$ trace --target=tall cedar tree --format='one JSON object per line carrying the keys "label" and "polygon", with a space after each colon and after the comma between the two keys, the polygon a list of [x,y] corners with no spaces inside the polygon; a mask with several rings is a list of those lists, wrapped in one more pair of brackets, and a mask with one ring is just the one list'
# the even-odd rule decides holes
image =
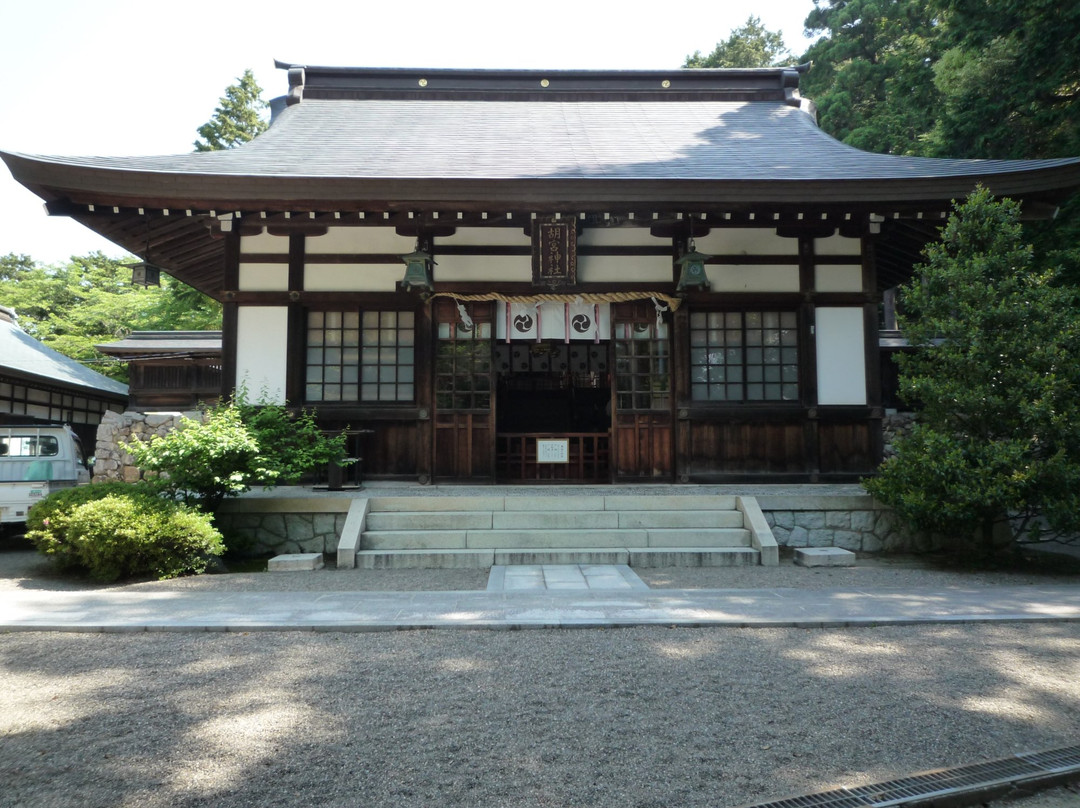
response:
{"label": "tall cedar tree", "polygon": [[197,130],[202,139],[194,141],[195,151],[202,152],[229,149],[251,140],[268,128],[268,124],[261,115],[268,105],[261,97],[262,91],[251,70],[247,69],[235,84],[228,87],[221,98],[212,118]]}
{"label": "tall cedar tree", "polygon": [[927,260],[903,291],[906,312],[900,325],[917,351],[901,358],[901,395],[921,406],[917,426],[896,444],[897,454],[882,465],[880,475],[863,483],[869,491],[892,508],[903,521],[915,529],[941,535],[962,544],[973,538],[988,553],[1016,538],[1020,541],[1054,538],[1080,531],[1080,374],[1080,314],[1074,289],[1053,284],[1053,275],[1034,270],[1032,249],[1024,244],[1018,205],[1008,200],[997,202],[985,189],[977,189],[951,215],[940,242],[930,244],[924,252]]}

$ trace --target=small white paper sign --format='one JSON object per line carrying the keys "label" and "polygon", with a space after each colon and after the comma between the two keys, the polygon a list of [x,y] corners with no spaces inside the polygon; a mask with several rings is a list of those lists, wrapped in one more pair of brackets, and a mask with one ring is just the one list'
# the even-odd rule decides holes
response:
{"label": "small white paper sign", "polygon": [[537,449],[537,463],[569,463],[569,439],[537,439],[536,443]]}

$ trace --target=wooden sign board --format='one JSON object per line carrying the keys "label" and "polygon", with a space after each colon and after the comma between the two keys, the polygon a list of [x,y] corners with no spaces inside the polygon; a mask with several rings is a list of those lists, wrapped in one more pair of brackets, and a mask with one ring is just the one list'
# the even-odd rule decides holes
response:
{"label": "wooden sign board", "polygon": [[538,223],[533,229],[533,285],[555,289],[575,286],[577,282],[576,271],[576,223],[560,221],[554,222]]}

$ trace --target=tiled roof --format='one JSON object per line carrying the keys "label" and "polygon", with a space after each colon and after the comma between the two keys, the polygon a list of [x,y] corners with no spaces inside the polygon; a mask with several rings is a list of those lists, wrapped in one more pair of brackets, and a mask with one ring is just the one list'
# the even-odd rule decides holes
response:
{"label": "tiled roof", "polygon": [[0,374],[6,370],[22,375],[40,378],[45,383],[71,387],[85,388],[88,393],[104,393],[108,397],[127,397],[128,387],[88,368],[76,361],[42,344],[24,332],[15,324],[0,317]]}
{"label": "tiled roof", "polygon": [[240,148],[218,152],[149,157],[49,157],[51,164],[151,173],[292,178],[510,180],[566,180],[843,181],[856,179],[901,180],[1008,174],[1080,164],[1080,157],[1051,160],[954,160],[871,154],[843,144],[820,130],[809,113],[779,101],[701,101],[681,103],[666,101],[608,101],[352,100],[312,99],[285,108],[266,133]]}
{"label": "tiled roof", "polygon": [[159,354],[220,353],[222,345],[222,331],[182,331],[162,332],[156,331],[148,332],[136,331],[121,340],[95,346],[105,354],[121,356],[132,354]]}

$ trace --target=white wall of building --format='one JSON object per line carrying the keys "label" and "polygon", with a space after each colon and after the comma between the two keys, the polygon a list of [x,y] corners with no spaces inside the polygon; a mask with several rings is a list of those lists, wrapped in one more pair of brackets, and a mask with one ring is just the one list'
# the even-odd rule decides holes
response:
{"label": "white wall of building", "polygon": [[283,307],[240,306],[237,315],[237,385],[246,387],[250,398],[280,404],[285,403],[288,309]]}
{"label": "white wall of building", "polygon": [[866,405],[866,372],[864,318],[862,307],[817,307],[815,328],[817,367],[818,403],[824,405]]}

